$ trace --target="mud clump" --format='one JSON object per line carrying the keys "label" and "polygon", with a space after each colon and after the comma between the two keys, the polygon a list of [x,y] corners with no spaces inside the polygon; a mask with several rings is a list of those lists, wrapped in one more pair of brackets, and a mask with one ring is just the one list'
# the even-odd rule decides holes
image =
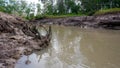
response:
{"label": "mud clump", "polygon": [[41,25],[36,25],[32,23],[26,21],[19,17],[12,15],[7,14],[0,12],[0,68],[14,68],[15,64],[20,57],[24,54],[25,55],[30,55],[33,51],[34,50],[40,50],[47,46],[48,46],[48,45],[50,41],[51,31],[51,27],[48,28],[50,29],[45,31],[47,32],[46,36],[44,36],[40,35],[39,30],[38,32],[38,27],[44,27]]}

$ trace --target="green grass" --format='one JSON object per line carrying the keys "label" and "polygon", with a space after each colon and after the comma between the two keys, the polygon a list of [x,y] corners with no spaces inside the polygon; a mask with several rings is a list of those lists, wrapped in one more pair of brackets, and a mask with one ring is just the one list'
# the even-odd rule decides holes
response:
{"label": "green grass", "polygon": [[85,16],[85,14],[69,14],[59,15],[61,14],[57,15],[51,15],[45,14],[47,15],[39,15],[35,17],[35,19],[39,19],[48,18],[61,18],[70,17],[81,16]]}
{"label": "green grass", "polygon": [[112,8],[110,9],[103,9],[96,12],[95,13],[94,15],[99,15],[110,14],[120,12],[120,8]]}
{"label": "green grass", "polygon": [[86,16],[83,14],[67,14],[63,15],[45,15],[46,18],[60,18],[69,17],[82,16]]}

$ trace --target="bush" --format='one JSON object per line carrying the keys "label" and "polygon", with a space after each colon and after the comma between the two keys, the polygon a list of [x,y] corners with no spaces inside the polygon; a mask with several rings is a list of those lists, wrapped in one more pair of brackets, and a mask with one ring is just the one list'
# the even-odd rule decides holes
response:
{"label": "bush", "polygon": [[37,20],[42,19],[47,17],[44,15],[37,15],[33,18]]}

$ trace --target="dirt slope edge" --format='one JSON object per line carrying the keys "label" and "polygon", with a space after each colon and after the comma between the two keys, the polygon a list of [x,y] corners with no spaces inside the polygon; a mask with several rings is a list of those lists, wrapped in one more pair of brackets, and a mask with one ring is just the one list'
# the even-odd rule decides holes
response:
{"label": "dirt slope edge", "polygon": [[32,53],[34,49],[35,50],[40,50],[47,46],[48,46],[49,42],[50,42],[51,34],[51,27],[48,28],[50,29],[45,31],[47,32],[46,36],[41,36],[37,29],[39,27],[44,27],[41,25],[35,25],[28,22],[19,17],[12,15],[7,14],[0,12],[0,68],[14,68],[15,64],[20,57],[24,54],[24,55],[28,55]]}

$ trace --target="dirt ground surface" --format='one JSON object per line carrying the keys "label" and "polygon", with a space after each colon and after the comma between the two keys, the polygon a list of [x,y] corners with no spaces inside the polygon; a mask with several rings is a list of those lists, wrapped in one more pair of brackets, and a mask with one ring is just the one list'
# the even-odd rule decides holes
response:
{"label": "dirt ground surface", "polygon": [[[40,50],[49,45],[50,39],[50,35],[51,27],[49,27],[49,31],[48,29],[46,36],[41,36],[37,29],[37,27],[40,27],[38,26],[29,24],[28,21],[26,21],[19,17],[12,15],[7,14],[0,12],[0,68],[14,68],[15,64],[19,58],[23,55],[30,55],[33,51],[38,50]],[[44,26],[39,26],[42,27]]]}
{"label": "dirt ground surface", "polygon": [[58,18],[50,18],[36,19],[31,21],[36,22],[44,24],[60,25],[69,26],[76,26],[82,28],[86,28],[90,29],[91,28],[95,29],[99,28],[106,29],[116,29],[120,30],[120,12],[118,13],[110,13],[103,15],[89,16],[76,16],[72,17]]}

